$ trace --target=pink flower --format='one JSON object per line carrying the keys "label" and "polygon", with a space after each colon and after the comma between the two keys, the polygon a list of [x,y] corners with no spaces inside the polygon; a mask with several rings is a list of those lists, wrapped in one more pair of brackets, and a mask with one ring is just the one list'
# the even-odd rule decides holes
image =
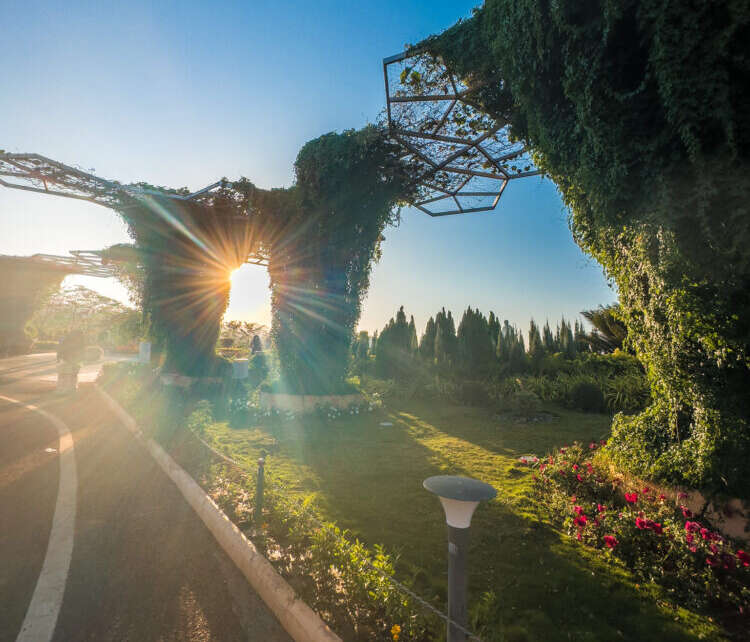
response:
{"label": "pink flower", "polygon": [[682,513],[685,518],[692,518],[693,514],[691,510],[684,506],[680,506]]}
{"label": "pink flower", "polygon": [[579,530],[576,536],[576,539],[579,541],[581,541],[582,537],[582,534],[580,530]]}
{"label": "pink flower", "polygon": [[577,515],[581,515],[584,512],[582,507],[578,505],[574,506],[574,511]]}
{"label": "pink flower", "polygon": [[713,557],[707,557],[706,560],[706,564],[712,567],[714,567],[718,566],[719,562]]}
{"label": "pink flower", "polygon": [[606,547],[612,549],[616,547],[618,543],[618,542],[615,536],[609,535],[605,535],[603,539]]}
{"label": "pink flower", "polygon": [[579,474],[577,474],[576,477],[577,481],[581,482],[583,481],[583,477]]}
{"label": "pink flower", "polygon": [[591,474],[593,473],[593,467],[591,463],[587,462],[586,464],[586,468],[588,473]]}
{"label": "pink flower", "polygon": [[637,502],[638,498],[638,494],[637,492],[633,492],[631,493],[625,493],[625,498],[626,502],[633,504]]}
{"label": "pink flower", "polygon": [[664,494],[660,494],[658,498],[659,500],[663,502],[664,501],[667,499],[665,495]]}
{"label": "pink flower", "polygon": [[574,523],[577,527],[582,528],[586,526],[587,522],[587,518],[585,514],[581,514],[573,520]]}
{"label": "pink flower", "polygon": [[743,550],[738,550],[736,554],[738,558],[744,567],[750,566],[750,553],[748,553]]}
{"label": "pink flower", "polygon": [[607,441],[608,440],[602,440],[598,443],[603,446],[606,445]]}
{"label": "pink flower", "polygon": [[650,492],[650,488],[648,487],[644,487],[642,490],[642,494],[646,495]]}
{"label": "pink flower", "polygon": [[685,539],[688,544],[692,544],[694,541],[694,536],[690,533],[686,533]]}
{"label": "pink flower", "polygon": [[593,450],[597,448],[597,447],[596,443],[593,442],[589,444],[589,449]]}
{"label": "pink flower", "polygon": [[578,496],[574,495],[572,496],[571,497],[571,502],[574,503],[577,501],[577,497]]}
{"label": "pink flower", "polygon": [[644,519],[640,517],[636,517],[635,524],[638,529],[644,530],[648,529],[647,520]]}
{"label": "pink flower", "polygon": [[650,526],[652,531],[656,534],[659,535],[663,534],[663,528],[661,524],[655,522],[651,522]]}
{"label": "pink flower", "polygon": [[605,506],[607,505],[597,504],[597,511],[600,513],[605,512],[607,507]]}
{"label": "pink flower", "polygon": [[685,527],[686,532],[697,532],[701,530],[701,526],[698,522],[690,521],[686,521],[685,526]]}
{"label": "pink flower", "polygon": [[577,471],[579,468],[580,467],[576,464],[574,464],[572,468],[573,471]]}

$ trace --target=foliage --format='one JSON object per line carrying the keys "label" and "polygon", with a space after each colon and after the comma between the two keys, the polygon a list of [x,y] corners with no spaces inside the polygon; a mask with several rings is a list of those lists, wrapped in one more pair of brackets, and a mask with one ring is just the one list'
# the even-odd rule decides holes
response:
{"label": "foliage", "polygon": [[599,386],[594,383],[586,381],[578,381],[571,387],[569,401],[571,407],[588,412],[602,412],[604,409],[604,397]]}
{"label": "foliage", "polygon": [[585,335],[585,340],[593,352],[610,353],[618,349],[622,349],[627,335],[627,326],[619,319],[620,309],[619,303],[606,306],[601,306],[597,309],[581,311],[581,313],[592,325],[594,329]]}
{"label": "foliage", "polygon": [[30,331],[40,340],[58,339],[74,328],[83,332],[88,342],[95,342],[110,347],[130,343],[143,336],[144,328],[141,316],[136,310],[126,307],[119,302],[82,286],[63,287],[36,309],[28,325]]}
{"label": "foliage", "polygon": [[81,330],[72,330],[60,341],[57,353],[58,359],[70,364],[78,365],[85,360],[86,354],[86,338],[84,334]]}
{"label": "foliage", "polygon": [[300,151],[295,164],[296,184],[288,190],[254,191],[254,205],[263,216],[266,227],[263,233],[271,250],[269,267],[273,315],[272,336],[279,355],[281,374],[289,390],[300,393],[324,393],[342,381],[346,374],[354,328],[359,317],[373,262],[379,259],[383,228],[399,219],[395,207],[410,194],[404,164],[397,157],[395,145],[380,128],[369,126],[361,130],[327,134],[307,143]]}
{"label": "foliage", "polygon": [[[482,479],[498,489],[499,498],[479,507],[473,518],[469,572],[471,627],[486,641],[558,639],[561,630],[573,640],[629,639],[671,641],[700,638],[714,640],[725,639],[717,624],[689,609],[673,605],[663,588],[639,585],[631,574],[594,558],[536,518],[530,466],[518,462],[520,454],[541,453],[572,440],[607,434],[609,423],[607,416],[559,410],[555,421],[530,427],[500,420],[484,409],[455,405],[444,399],[396,401],[400,386],[367,377],[365,393],[395,389],[385,408],[371,414],[348,415],[336,421],[322,421],[312,416],[290,421],[249,423],[238,429],[219,421],[201,424],[202,437],[218,450],[230,456],[251,472],[263,450],[267,454],[266,470],[295,504],[304,500],[321,520],[348,530],[373,553],[378,542],[388,551],[400,552],[393,560],[397,577],[438,608],[445,608],[445,520],[437,499],[423,490],[422,480],[435,474],[460,474]],[[169,451],[199,480],[207,475],[204,450],[201,461],[186,445],[185,419],[196,400],[187,401],[185,413],[162,414],[162,394],[150,381],[147,368],[142,367],[141,395],[132,395],[129,380],[117,379],[109,389],[118,399],[129,398],[128,407],[145,428],[168,422],[173,428],[160,431],[180,439]],[[252,515],[252,499],[241,502],[238,523]],[[117,371],[136,371],[138,364],[121,364]],[[252,498],[252,486],[244,486],[245,492]]]}
{"label": "foliage", "polygon": [[[750,227],[747,162],[750,154],[750,58],[747,52],[750,6],[743,0],[723,4],[628,0],[624,2],[581,3],[576,0],[488,0],[474,17],[419,45],[440,58],[467,83],[474,103],[510,126],[512,135],[529,143],[536,164],[554,180],[571,210],[571,227],[577,244],[600,262],[617,285],[629,341],[646,367],[656,406],[644,416],[622,420],[615,437],[621,465],[642,465],[640,472],[666,474],[672,479],[748,496],[750,479],[736,462],[750,458]],[[627,455],[649,450],[648,459]],[[701,456],[686,469],[683,465],[697,453]],[[637,440],[653,435],[649,445]]]}
{"label": "foliage", "polygon": [[651,488],[613,473],[605,458],[595,456],[601,444],[594,442],[585,447],[579,443],[561,449],[539,463],[534,490],[540,506],[544,508],[553,520],[586,545],[599,549],[606,559],[619,558],[643,581],[657,583],[665,587],[674,601],[698,609],[709,609],[739,629],[747,626],[747,617],[750,613],[750,553],[718,533],[708,523],[696,516],[680,501],[681,495],[673,491]]}
{"label": "foliage", "polygon": [[31,345],[31,340],[26,331],[25,326],[37,308],[60,286],[65,274],[59,270],[31,265],[28,259],[17,257],[4,257],[0,263],[0,306],[2,310],[0,317],[0,356],[9,356],[26,353]]}
{"label": "foliage", "polygon": [[486,376],[493,364],[493,345],[487,320],[479,310],[472,310],[470,306],[464,313],[457,331],[457,349],[458,365],[465,373],[469,373],[473,376]]}
{"label": "foliage", "polygon": [[249,232],[249,199],[247,191],[225,185],[194,200],[183,201],[157,196],[143,197],[124,203],[120,211],[137,246],[144,273],[142,296],[143,309],[150,322],[150,334],[166,351],[164,370],[192,376],[220,376],[225,367],[215,356],[214,349],[219,334],[221,319],[228,303],[230,272],[241,265],[258,242]]}
{"label": "foliage", "polygon": [[375,365],[376,371],[380,377],[387,378],[404,379],[409,376],[413,367],[415,354],[413,350],[411,328],[407,323],[403,305],[398,310],[395,319],[391,318],[380,334],[375,349]]}

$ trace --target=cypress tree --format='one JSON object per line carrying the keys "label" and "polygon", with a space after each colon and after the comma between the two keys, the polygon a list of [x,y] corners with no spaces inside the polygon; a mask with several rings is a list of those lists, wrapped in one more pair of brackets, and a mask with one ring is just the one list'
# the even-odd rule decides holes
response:
{"label": "cypress tree", "polygon": [[433,363],[435,358],[435,347],[436,327],[435,320],[431,316],[425,326],[425,330],[421,338],[419,346],[419,353],[422,358],[429,363]]}

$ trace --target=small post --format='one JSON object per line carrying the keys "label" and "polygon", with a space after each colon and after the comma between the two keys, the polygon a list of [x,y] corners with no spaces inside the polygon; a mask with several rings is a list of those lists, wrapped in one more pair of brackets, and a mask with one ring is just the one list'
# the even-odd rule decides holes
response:
{"label": "small post", "polygon": [[436,476],[426,479],[423,483],[424,488],[438,496],[443,507],[448,528],[448,550],[449,554],[448,583],[448,614],[450,621],[447,625],[447,642],[465,642],[467,637],[464,631],[467,625],[467,556],[469,537],[469,529],[474,511],[481,501],[486,501],[495,497],[497,492],[493,487],[478,480],[457,476]]}
{"label": "small post", "polygon": [[258,466],[256,486],[255,508],[254,515],[254,520],[256,528],[260,528],[262,524],[263,496],[264,490],[264,472],[265,456],[263,456],[258,459]]}

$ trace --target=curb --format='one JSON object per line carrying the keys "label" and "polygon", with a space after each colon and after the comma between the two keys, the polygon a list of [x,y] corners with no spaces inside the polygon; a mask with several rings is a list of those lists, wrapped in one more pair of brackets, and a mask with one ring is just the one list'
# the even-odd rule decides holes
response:
{"label": "curb", "polygon": [[299,598],[289,584],[279,575],[266,558],[261,555],[253,544],[194,480],[163,448],[152,439],[145,436],[131,416],[105,391],[95,384],[95,390],[117,417],[146,448],[162,469],[171,479],[226,553],[269,608],[289,635],[297,642],[342,642],[341,638],[335,634],[311,608]]}

